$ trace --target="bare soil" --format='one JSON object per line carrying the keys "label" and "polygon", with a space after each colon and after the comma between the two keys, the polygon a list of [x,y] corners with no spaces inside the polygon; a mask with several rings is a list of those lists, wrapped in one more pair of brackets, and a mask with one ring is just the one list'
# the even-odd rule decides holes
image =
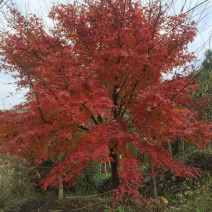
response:
{"label": "bare soil", "polygon": [[[59,201],[55,199],[44,199],[44,198],[33,200],[28,200],[12,210],[5,211],[8,212],[70,212],[74,211],[78,212],[104,212],[106,209],[105,205],[106,206],[112,206],[113,202],[112,198],[100,198],[86,199],[74,197],[72,198],[67,198],[62,201]],[[162,204],[158,205],[154,204],[152,204],[152,206],[148,208],[141,204],[140,205],[136,204],[133,204],[129,206],[132,208],[132,212],[159,212],[164,211],[165,208],[164,208]]]}

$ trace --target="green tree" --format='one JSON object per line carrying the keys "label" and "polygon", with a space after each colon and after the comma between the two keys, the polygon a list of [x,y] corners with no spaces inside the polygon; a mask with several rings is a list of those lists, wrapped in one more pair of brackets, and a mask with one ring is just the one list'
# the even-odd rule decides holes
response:
{"label": "green tree", "polygon": [[197,98],[196,104],[202,109],[198,110],[200,111],[200,118],[211,122],[212,120],[212,50],[207,50],[205,53],[205,58],[200,69],[193,73],[198,75],[197,80],[198,78],[198,84],[199,88],[195,91],[195,95]]}

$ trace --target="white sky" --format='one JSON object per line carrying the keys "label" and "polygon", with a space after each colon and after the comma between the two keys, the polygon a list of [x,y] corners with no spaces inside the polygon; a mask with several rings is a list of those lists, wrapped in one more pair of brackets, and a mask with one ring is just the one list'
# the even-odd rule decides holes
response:
{"label": "white sky", "polygon": [[[193,43],[189,45],[189,50],[195,52],[195,54],[200,61],[200,62],[196,64],[200,64],[204,56],[204,53],[207,49],[212,48],[212,42],[210,45],[210,35],[212,35],[212,0],[163,0],[161,1],[174,2],[174,6],[172,9],[172,13],[178,13],[182,7],[182,5],[186,2],[184,9],[184,12],[190,9],[199,4],[202,4],[193,11],[192,17],[196,22],[199,18],[203,19],[199,22],[198,27],[199,32]],[[0,73],[0,110],[5,109],[9,109],[18,104],[24,101],[24,91],[16,91],[16,88],[14,84],[14,79],[9,74]],[[27,10],[29,14],[30,13],[36,13],[40,17],[44,18],[48,24],[50,23],[47,17],[48,12],[51,7],[51,3],[56,2],[70,2],[73,0],[12,0],[19,8],[25,14]],[[10,5],[10,1],[5,0],[0,6],[4,8],[4,2]],[[201,17],[201,13],[204,9],[204,12]],[[2,19],[1,15],[0,19]]]}

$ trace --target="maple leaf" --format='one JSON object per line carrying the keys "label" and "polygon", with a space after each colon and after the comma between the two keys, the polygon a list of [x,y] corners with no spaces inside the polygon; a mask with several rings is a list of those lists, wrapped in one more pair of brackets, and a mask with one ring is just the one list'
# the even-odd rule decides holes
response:
{"label": "maple leaf", "polygon": [[[199,146],[209,143],[212,130],[210,123],[202,122],[191,106],[191,97],[188,92],[195,87],[189,84],[186,77],[175,77],[172,81],[162,79],[163,73],[169,74],[173,72],[177,66],[184,66],[195,57],[187,51],[189,42],[193,41],[196,29],[192,23],[188,23],[186,14],[176,15],[167,15],[165,10],[158,6],[158,1],[153,2],[150,7],[145,7],[138,1],[106,0],[101,2],[86,0],[81,4],[55,5],[48,16],[56,22],[51,32],[46,31],[41,20],[34,16],[30,16],[30,22],[16,10],[10,10],[11,15],[16,18],[8,18],[11,27],[5,30],[0,46],[0,54],[3,59],[4,68],[19,78],[18,86],[22,88],[30,88],[26,96],[28,101],[18,106],[19,109],[27,107],[27,111],[21,114],[8,112],[0,114],[1,124],[1,140],[0,144],[1,152],[8,152],[13,155],[29,158],[37,165],[42,161],[52,160],[54,165],[46,177],[41,180],[44,191],[49,186],[58,186],[59,180],[68,181],[70,187],[79,179],[81,171],[94,160],[110,162],[112,169],[112,180],[115,191],[119,191],[121,195],[127,195],[131,197],[141,198],[138,190],[142,185],[142,172],[138,170],[143,164],[139,162],[138,154],[147,154],[149,162],[164,169],[170,169],[178,175],[189,176],[195,176],[196,171],[173,160],[166,146],[167,140],[171,143],[178,135]],[[200,140],[205,141],[200,144]]]}

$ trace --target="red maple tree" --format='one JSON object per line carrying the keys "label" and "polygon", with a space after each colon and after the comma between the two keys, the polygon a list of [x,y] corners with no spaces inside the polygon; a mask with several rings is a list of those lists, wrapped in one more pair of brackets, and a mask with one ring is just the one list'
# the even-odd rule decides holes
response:
{"label": "red maple tree", "polygon": [[12,73],[19,79],[18,84],[20,88],[29,88],[25,101],[16,109],[27,108],[26,113],[1,113],[2,127],[1,151],[26,158],[31,158],[37,165],[46,160],[55,160],[55,165],[46,178],[41,180],[44,191],[49,185],[58,186],[59,180],[67,181],[71,187],[80,176],[81,171],[94,160],[111,163],[113,186],[123,195],[127,195],[139,198],[138,188],[142,185],[142,173],[139,168],[142,164],[138,158],[139,154],[146,153],[151,163],[185,177],[195,175],[195,170],[173,160],[166,144],[180,136],[187,141],[203,147],[210,141],[211,131],[211,124],[198,120],[198,114],[191,108],[192,100],[189,91],[196,88],[192,83],[188,83],[187,77],[174,77],[171,81],[163,79],[163,74],[172,73],[176,67],[185,66],[195,58],[188,52],[187,44],[192,41],[196,33],[196,29],[193,22],[188,22],[185,14],[171,16],[166,14],[166,6],[157,1],[150,5],[144,6],[138,1],[132,2],[128,0],[104,0],[100,1],[87,0],[80,4],[76,2],[68,5],[61,4],[53,7],[49,15],[55,24],[51,31],[46,31],[41,20],[34,15],[24,16],[15,9],[11,9],[8,21],[8,27],[3,34],[0,46],[3,65],[2,69]]}

